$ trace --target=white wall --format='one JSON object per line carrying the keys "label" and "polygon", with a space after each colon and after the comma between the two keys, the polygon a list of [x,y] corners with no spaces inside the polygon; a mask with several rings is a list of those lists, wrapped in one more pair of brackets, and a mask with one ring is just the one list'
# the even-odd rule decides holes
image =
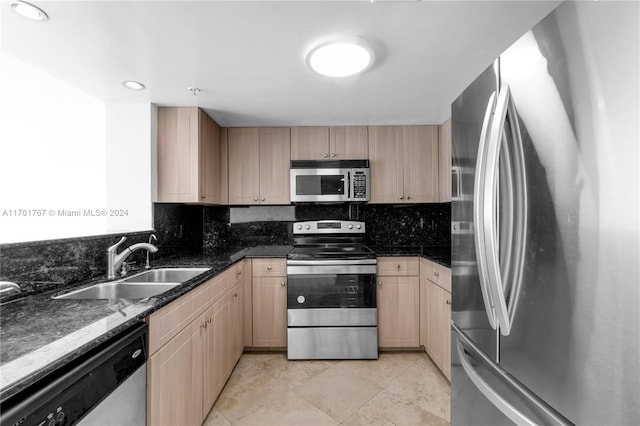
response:
{"label": "white wall", "polygon": [[[11,243],[145,230],[152,229],[151,206],[151,173],[152,107],[149,103],[107,104],[5,52],[0,50],[0,243]],[[112,209],[126,210],[126,216],[108,216]]]}

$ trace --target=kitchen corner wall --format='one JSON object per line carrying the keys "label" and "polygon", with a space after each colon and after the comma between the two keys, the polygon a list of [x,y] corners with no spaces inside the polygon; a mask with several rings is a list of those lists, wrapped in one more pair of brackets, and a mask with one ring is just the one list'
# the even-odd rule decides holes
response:
{"label": "kitchen corner wall", "polygon": [[[182,253],[201,254],[213,253],[216,249],[265,245],[281,245],[292,244],[292,221],[331,219],[347,220],[351,218],[364,221],[367,227],[366,243],[370,246],[450,246],[450,203],[435,203],[429,204],[395,206],[391,205],[317,205],[230,207],[169,204],[154,204],[154,226],[159,239],[160,251],[166,255]],[[251,217],[264,217],[268,220],[250,220]]]}

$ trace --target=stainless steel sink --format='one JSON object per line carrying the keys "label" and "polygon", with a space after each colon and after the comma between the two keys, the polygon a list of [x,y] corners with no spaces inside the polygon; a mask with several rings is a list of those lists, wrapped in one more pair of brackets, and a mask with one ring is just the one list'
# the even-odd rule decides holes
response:
{"label": "stainless steel sink", "polygon": [[135,283],[113,282],[111,283],[98,284],[89,287],[77,290],[61,295],[53,297],[55,299],[130,299],[128,300],[142,299],[158,295],[167,291],[181,284],[179,283],[147,283],[145,284]]}
{"label": "stainless steel sink", "polygon": [[159,269],[152,269],[124,279],[120,282],[131,283],[183,283],[199,275],[208,270],[208,268],[161,268]]}
{"label": "stainless steel sink", "polygon": [[163,293],[207,271],[210,268],[161,268],[146,271],[118,281],[99,284],[76,290],[60,295],[52,297],[55,299],[127,299],[132,300],[149,298]]}

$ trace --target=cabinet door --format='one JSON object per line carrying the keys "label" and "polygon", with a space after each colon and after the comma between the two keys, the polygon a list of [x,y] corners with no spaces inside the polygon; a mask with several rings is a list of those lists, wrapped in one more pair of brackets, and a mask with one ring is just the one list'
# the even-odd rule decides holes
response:
{"label": "cabinet door", "polygon": [[443,307],[443,321],[444,325],[443,334],[443,354],[442,371],[449,381],[451,381],[451,294],[445,291],[443,294],[445,299],[445,303]]}
{"label": "cabinet door", "polygon": [[403,142],[403,153],[404,197],[406,203],[418,203],[435,202],[439,200],[438,181],[439,171],[438,164],[439,160],[438,153],[438,126],[405,126],[403,129],[404,133]]}
{"label": "cabinet door", "polygon": [[290,128],[263,128],[259,130],[260,145],[259,156],[260,204],[266,204],[270,205],[279,204],[290,204],[290,175],[289,171],[290,167]]}
{"label": "cabinet door", "polygon": [[244,349],[244,293],[243,284],[239,283],[232,291],[232,296],[231,303],[233,324],[232,325],[232,329],[234,336],[234,343],[231,356],[231,371],[239,359]]}
{"label": "cabinet door", "polygon": [[203,330],[200,326],[200,322],[196,320],[177,335],[148,360],[147,368],[148,373],[147,390],[147,425],[200,425],[203,419],[202,412],[202,387],[203,383],[201,334]]}
{"label": "cabinet door", "polygon": [[451,202],[451,145],[452,141],[451,124],[451,118],[443,124],[439,126],[439,200],[442,202]]}
{"label": "cabinet door", "polygon": [[420,282],[419,286],[420,296],[419,323],[420,321],[420,345],[424,346],[426,353],[427,347],[426,348],[427,334],[427,283],[430,270],[430,262],[423,258],[421,258],[419,262],[419,278]]}
{"label": "cabinet door", "polygon": [[203,392],[205,396],[205,411],[208,413],[215,400],[221,391],[232,369],[232,361],[229,355],[230,351],[234,344],[231,329],[232,321],[231,296],[230,292],[208,309],[205,315],[207,323],[207,340],[204,361],[207,374],[207,378],[204,383]]}
{"label": "cabinet door", "polygon": [[291,130],[291,160],[319,160],[329,158],[329,128],[325,127],[293,127]]}
{"label": "cabinet door", "polygon": [[330,158],[341,159],[368,159],[368,131],[367,127],[361,126],[346,126],[342,127],[330,127],[329,147],[330,146],[329,152]]}
{"label": "cabinet door", "polygon": [[243,294],[244,300],[244,330],[243,334],[244,338],[244,346],[249,347],[253,346],[253,306],[252,283],[252,261],[248,259],[243,261],[243,268],[242,272],[243,280],[242,282],[244,290]]}
{"label": "cabinet door", "polygon": [[259,204],[260,190],[260,133],[258,128],[230,128],[227,133],[228,137],[229,175],[229,204],[237,204],[242,205]]}
{"label": "cabinet door", "polygon": [[220,204],[222,200],[222,172],[221,168],[222,164],[222,150],[220,138],[220,127],[203,111],[198,109],[199,120],[200,169],[200,201],[207,203]]}
{"label": "cabinet door", "polygon": [[398,126],[374,126],[368,128],[369,146],[370,174],[371,178],[371,192],[370,203],[403,203],[404,198],[403,187],[403,175],[400,162],[403,160],[402,153],[402,128]]}
{"label": "cabinet door", "polygon": [[445,338],[444,309],[445,301],[444,290],[430,281],[427,281],[427,343],[426,347],[428,353],[437,366],[442,369],[445,355],[443,342]]}
{"label": "cabinet door", "polygon": [[253,347],[285,347],[287,343],[286,339],[287,329],[287,316],[286,277],[253,277]]}
{"label": "cabinet door", "polygon": [[379,347],[419,347],[419,282],[418,277],[405,277],[383,276],[378,278],[378,323]]}
{"label": "cabinet door", "polygon": [[200,202],[200,196],[198,188],[199,180],[199,141],[198,108],[163,107],[158,109],[158,144],[157,148],[158,160],[158,202]]}

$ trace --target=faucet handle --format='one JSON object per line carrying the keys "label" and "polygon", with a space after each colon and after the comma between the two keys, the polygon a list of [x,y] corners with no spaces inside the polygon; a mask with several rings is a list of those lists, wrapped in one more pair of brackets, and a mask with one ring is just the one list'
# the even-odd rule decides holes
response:
{"label": "faucet handle", "polygon": [[123,236],[117,243],[109,247],[108,247],[107,251],[110,252],[115,252],[119,246],[120,245],[125,241],[126,241],[127,237],[125,236]]}

